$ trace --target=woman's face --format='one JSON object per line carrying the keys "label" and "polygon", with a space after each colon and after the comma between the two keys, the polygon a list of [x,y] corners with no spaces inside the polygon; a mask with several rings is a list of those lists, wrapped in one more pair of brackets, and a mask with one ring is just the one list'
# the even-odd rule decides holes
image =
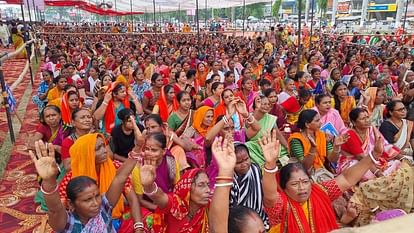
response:
{"label": "woman's face", "polygon": [[320,78],[321,73],[318,71],[316,72],[312,75],[312,77],[313,79],[317,80],[321,79]]}
{"label": "woman's face", "polygon": [[318,113],[312,120],[311,122],[307,124],[308,129],[312,131],[318,131],[320,128],[322,124],[320,120],[320,116]]}
{"label": "woman's face", "polygon": [[225,81],[228,83],[234,83],[235,79],[235,75],[233,74],[228,75],[230,76],[225,77]]}
{"label": "woman's face", "polygon": [[286,87],[286,91],[293,91],[295,89],[295,85],[293,80],[289,80],[289,81],[286,86],[285,89]]}
{"label": "woman's face", "polygon": [[208,110],[210,111],[207,111],[205,115],[202,123],[204,126],[209,127],[213,122],[213,117],[214,115],[212,110]]}
{"label": "woman's face", "polygon": [[107,159],[107,156],[105,144],[102,138],[100,137],[98,137],[96,141],[95,150],[95,164],[100,164],[104,163]]}
{"label": "woman's face", "polygon": [[288,77],[293,79],[295,76],[297,72],[296,68],[291,68],[288,72]]}
{"label": "woman's face", "polygon": [[190,64],[186,62],[183,64],[183,70],[188,71],[190,68]]}
{"label": "woman's face", "polygon": [[190,110],[192,102],[189,94],[184,94],[180,100],[180,104],[179,102],[181,108],[186,111]]}
{"label": "woman's face", "polygon": [[68,98],[69,106],[69,108],[73,110],[79,107],[79,99],[78,95],[74,93],[75,94],[71,94]]}
{"label": "woman's face", "polygon": [[358,77],[362,75],[363,73],[363,69],[359,67],[354,70],[354,75]]}
{"label": "woman's face", "polygon": [[337,69],[335,69],[332,73],[331,78],[335,81],[339,80],[341,75],[341,72]]}
{"label": "woman's face", "polygon": [[53,109],[51,108],[46,108],[43,113],[44,120],[46,124],[52,128],[58,127],[61,119],[61,115]]}
{"label": "woman's face", "polygon": [[168,91],[167,96],[167,100],[171,102],[174,100],[175,96],[175,92],[173,88],[172,88]]}
{"label": "woman's face", "polygon": [[379,73],[378,70],[374,70],[371,74],[370,79],[373,81],[377,80],[378,78]]}
{"label": "woman's face", "polygon": [[112,78],[109,76],[105,76],[103,77],[102,86],[110,86],[112,82]]}
{"label": "woman's face", "polygon": [[353,122],[354,126],[358,129],[366,129],[370,127],[371,125],[369,114],[365,111],[361,111],[355,122]]}
{"label": "woman's face", "polygon": [[278,98],[278,97],[275,91],[271,92],[267,98],[268,98],[270,104],[273,105],[277,102]]}
{"label": "woman's face", "polygon": [[319,112],[323,114],[327,112],[331,109],[331,101],[330,97],[327,96],[322,98],[320,103],[316,105],[318,109]]}
{"label": "woman's face", "polygon": [[404,80],[408,83],[412,83],[410,82],[414,81],[414,72],[409,72],[406,77],[406,80]]}
{"label": "woman's face", "polygon": [[339,86],[336,90],[335,94],[339,97],[343,97],[347,96],[347,92],[348,90],[346,86],[344,85],[339,85]]}
{"label": "woman's face", "polygon": [[62,90],[63,88],[64,90],[64,88],[67,84],[67,79],[65,78],[61,78],[58,80],[57,87]]}
{"label": "woman's face", "polygon": [[287,195],[288,196],[295,201],[299,203],[305,203],[309,198],[311,194],[311,182],[307,174],[306,174],[301,170],[293,170],[291,174],[290,178],[287,182],[285,190],[284,190]]}
{"label": "woman's face", "polygon": [[204,72],[205,71],[205,67],[204,64],[200,63],[202,64],[199,64],[198,68],[199,72]]}
{"label": "woman's face", "polygon": [[244,90],[248,91],[249,93],[253,88],[253,84],[252,80],[247,80],[244,84],[243,86]]}
{"label": "woman's face", "polygon": [[180,72],[180,77],[179,75],[178,83],[182,84],[186,84],[187,83],[187,79],[186,74],[185,72]]}
{"label": "woman's face", "polygon": [[155,85],[153,86],[160,88],[163,86],[163,79],[161,75],[160,75],[156,78],[155,83]]}
{"label": "woman's face", "polygon": [[215,96],[220,97],[222,93],[224,90],[224,86],[225,85],[222,84],[218,85],[218,87],[213,91],[214,95],[217,95]]}
{"label": "woman's face", "polygon": [[151,133],[161,133],[163,130],[162,126],[158,124],[158,123],[151,119],[147,119],[149,120],[145,121],[145,127],[146,131],[148,134]]}
{"label": "woman's face", "polygon": [[230,104],[234,99],[234,95],[232,91],[230,90],[225,90],[223,93],[223,99],[224,103],[226,106]]}
{"label": "woman's face", "polygon": [[126,90],[126,87],[125,86],[121,86],[118,90],[117,94],[115,96],[118,100],[122,100],[126,98],[125,97],[127,96]]}
{"label": "woman's face", "polygon": [[383,90],[378,89],[377,92],[375,101],[375,105],[384,104],[384,102],[386,99],[385,91]]}
{"label": "woman's face", "polygon": [[329,68],[333,69],[338,67],[338,61],[336,60],[332,60],[330,64],[329,63]]}
{"label": "woman's face", "polygon": [[248,152],[245,148],[238,150],[236,154],[236,164],[234,169],[237,175],[242,176],[246,174],[249,170],[250,169],[251,161]]}
{"label": "woman's face", "polygon": [[388,74],[389,73],[389,69],[388,65],[384,64],[383,67],[383,73]]}
{"label": "woman's face", "polygon": [[84,188],[83,191],[79,192],[74,202],[70,202],[70,205],[74,208],[76,213],[81,217],[85,219],[89,219],[97,216],[100,212],[101,205],[102,199],[100,193],[100,191],[97,185],[93,184]]}
{"label": "woman's face", "polygon": [[407,115],[407,110],[405,106],[401,102],[397,102],[395,106],[394,105],[394,109],[391,113],[391,117],[392,116],[398,119],[404,119]]}
{"label": "woman's face", "polygon": [[214,76],[213,81],[212,83],[216,82],[220,82],[220,76]]}
{"label": "woman's face", "polygon": [[351,84],[350,82],[351,87],[359,87],[360,85],[360,81],[356,76],[354,79],[353,77]]}
{"label": "woman's face", "polygon": [[151,137],[146,140],[143,150],[145,160],[146,159],[154,160],[156,161],[160,159],[164,156],[165,152],[165,149],[161,147],[161,145],[158,141]]}
{"label": "woman's face", "polygon": [[50,82],[52,78],[50,74],[47,72],[42,72],[42,76],[44,81],[49,82]]}
{"label": "woman's face", "polygon": [[144,78],[144,74],[142,70],[143,69],[139,69],[136,73],[134,78],[135,78],[136,81],[143,81],[145,77]]}
{"label": "woman's face", "polygon": [[92,115],[90,111],[85,109],[86,110],[81,110],[76,113],[75,116],[75,117],[72,122],[74,127],[77,129],[82,130],[90,130],[92,127],[92,121],[93,123]]}
{"label": "woman's face", "polygon": [[261,98],[260,111],[264,113],[268,113],[271,109],[271,106],[269,101],[268,98],[264,97],[266,98]]}
{"label": "woman's face", "polygon": [[211,191],[209,187],[210,183],[209,184],[209,179],[206,173],[203,172],[198,175],[193,182],[191,186],[190,196],[190,200],[197,205],[204,206],[208,205],[211,195]]}
{"label": "woman's face", "polygon": [[96,68],[90,68],[89,73],[90,76],[94,78],[96,78],[98,73],[97,72],[95,69]]}

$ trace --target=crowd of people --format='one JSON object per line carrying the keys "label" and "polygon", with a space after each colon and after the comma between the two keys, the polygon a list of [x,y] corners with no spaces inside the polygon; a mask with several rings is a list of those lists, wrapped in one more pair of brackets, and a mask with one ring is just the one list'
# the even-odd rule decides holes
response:
{"label": "crowd of people", "polygon": [[410,213],[414,205],[413,134],[414,104],[414,55],[401,39],[376,35],[364,39],[375,42],[368,46],[336,34],[318,34],[311,38],[304,32],[302,53],[298,55],[297,44],[288,28],[280,26],[250,37],[205,34],[198,38],[191,34],[89,35],[41,34],[45,49],[41,83],[32,101],[38,106],[40,122],[32,141],[31,156],[41,179],[41,188],[35,200],[49,214],[49,225],[57,232],[184,232],[188,233],[211,232],[317,232],[322,233],[348,226],[360,226]]}

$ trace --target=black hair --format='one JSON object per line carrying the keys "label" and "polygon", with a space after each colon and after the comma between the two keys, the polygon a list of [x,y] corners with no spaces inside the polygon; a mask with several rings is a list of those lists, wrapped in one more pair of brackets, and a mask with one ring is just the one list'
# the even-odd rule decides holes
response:
{"label": "black hair", "polygon": [[384,88],[385,86],[385,84],[381,81],[376,81],[370,86],[380,88]]}
{"label": "black hair", "polygon": [[131,109],[127,108],[125,108],[121,110],[117,113],[117,116],[120,120],[124,122],[125,121],[129,119],[129,117],[134,115],[134,113]]}
{"label": "black hair", "polygon": [[264,78],[259,81],[259,86],[262,86],[260,87],[267,85],[271,85],[271,83],[268,79]]}
{"label": "black hair", "polygon": [[56,85],[58,83],[60,79],[66,79],[67,81],[67,78],[61,75],[58,75],[57,77],[53,79],[53,81]]}
{"label": "black hair", "polygon": [[386,112],[386,117],[389,118],[391,117],[391,111],[392,113],[395,109],[395,105],[396,107],[397,103],[400,103],[404,105],[404,103],[400,100],[391,100],[393,101],[389,101],[386,105],[387,113]]}
{"label": "black hair", "polygon": [[154,73],[151,77],[151,83],[154,84],[158,78],[160,76],[162,76],[158,73]]}
{"label": "black hair", "polygon": [[250,208],[244,206],[238,205],[234,206],[229,209],[228,224],[228,232],[231,233],[239,233],[243,232],[246,223],[248,218],[250,217],[257,216],[260,220],[260,217],[257,213],[257,212]]}
{"label": "black hair", "polygon": [[347,89],[347,86],[345,82],[341,81],[337,81],[332,88],[331,93],[334,98],[335,102],[335,104],[334,108],[340,113],[341,113],[341,102],[337,94],[336,93],[337,89],[342,85],[346,87]]}
{"label": "black hair", "polygon": [[311,123],[316,115],[318,114],[318,112],[312,109],[305,109],[307,110],[303,110],[299,115],[297,123],[297,128],[304,130],[306,126],[306,124]]}
{"label": "black hair", "polygon": [[180,102],[182,98],[186,95],[189,95],[191,100],[192,100],[192,97],[188,92],[184,91],[180,91],[176,96],[178,102]]}
{"label": "black hair", "polygon": [[158,115],[160,114],[151,114],[149,115],[145,118],[144,123],[144,125],[147,121],[152,120],[158,124],[158,125],[163,126],[163,122],[160,116]]}
{"label": "black hair", "polygon": [[359,115],[363,112],[367,112],[368,111],[362,108],[355,108],[351,110],[349,114],[349,117],[352,122],[354,122],[358,119]]}
{"label": "black hair", "polygon": [[73,203],[74,203],[77,198],[79,193],[82,192],[88,187],[92,185],[96,185],[97,187],[97,182],[93,179],[87,176],[77,176],[79,177],[72,178],[68,183],[66,187],[67,198]]}
{"label": "black hair", "polygon": [[92,115],[91,111],[87,108],[77,108],[73,110],[71,116],[73,121],[74,119],[75,121],[76,116],[77,118],[77,113],[78,113],[83,110],[87,111]]}
{"label": "black hair", "polygon": [[224,74],[225,77],[229,77],[232,73],[233,74],[235,73],[232,71],[228,71]]}
{"label": "black hair", "polygon": [[322,94],[317,95],[315,98],[315,102],[318,106],[320,104],[323,98],[328,97],[330,98],[331,97],[327,94],[322,93]]}
{"label": "black hair", "polygon": [[221,79],[220,75],[218,74],[212,74],[210,78],[210,79],[214,80],[215,77],[219,77]]}
{"label": "black hair", "polygon": [[[252,105],[253,110],[256,110],[257,105],[256,107],[256,101],[257,97],[256,97],[253,102],[253,107]],[[259,98],[261,99],[268,98],[266,96],[260,95]]]}
{"label": "black hair", "polygon": [[265,90],[264,89],[263,94],[265,97],[269,97],[269,96],[272,92],[276,92],[275,89],[271,88],[269,88]]}
{"label": "black hair", "polygon": [[295,76],[294,79],[294,81],[297,81],[305,75],[305,72],[301,71],[298,71]]}
{"label": "black hair", "polygon": [[[181,72],[176,72],[175,75],[175,80],[177,83],[179,78],[181,74],[181,73],[185,73],[187,75],[185,71],[183,70],[179,71]],[[187,76],[186,77],[187,79]]]}
{"label": "black hair", "polygon": [[279,180],[280,186],[283,190],[286,189],[287,183],[290,180],[292,172],[299,170],[303,171],[307,176],[307,173],[304,167],[301,163],[288,163],[287,165],[281,168],[280,173],[280,182]]}
{"label": "black hair", "polygon": [[71,84],[66,84],[64,88],[63,89],[66,93],[69,89],[74,88],[75,88],[77,93],[79,94],[78,91],[77,87],[75,85]]}
{"label": "black hair", "polygon": [[248,148],[245,144],[240,143],[236,143],[238,144],[235,144],[235,154],[238,155],[236,154],[242,151],[247,151],[247,154],[250,155]]}
{"label": "black hair", "polygon": [[197,70],[191,69],[187,71],[186,75],[187,79],[188,79],[196,75],[197,72],[195,71]]}
{"label": "black hair", "polygon": [[140,69],[142,72],[142,68],[138,66],[133,72],[132,75],[134,77],[136,77],[137,74]]}
{"label": "black hair", "polygon": [[312,77],[315,73],[319,72],[320,74],[321,70],[318,68],[313,68],[311,69],[311,73]]}
{"label": "black hair", "polygon": [[214,82],[211,87],[212,92],[214,89],[214,91],[221,85],[225,86],[224,85],[224,84],[220,82]]}
{"label": "black hair", "polygon": [[42,72],[44,72],[48,73],[52,80],[53,80],[54,76],[53,72],[49,70],[42,70]]}
{"label": "black hair", "polygon": [[303,88],[305,87],[300,87],[298,91],[298,97],[301,98],[305,98],[311,96],[312,96],[312,92],[310,90]]}
{"label": "black hair", "polygon": [[211,77],[209,80],[208,78],[205,82],[206,86],[208,84],[210,84],[214,81],[213,80]]}
{"label": "black hair", "polygon": [[47,107],[46,105],[40,113],[40,122],[44,124],[45,124],[44,114],[45,110],[50,109],[54,110],[56,112],[60,115],[61,115],[61,111],[60,108],[54,105],[47,105]]}
{"label": "black hair", "polygon": [[165,85],[163,89],[164,89],[164,94],[167,95],[168,95],[168,92],[175,87],[171,86],[173,85],[168,84],[166,85]]}
{"label": "black hair", "polygon": [[165,135],[162,133],[150,133],[150,134],[146,136],[147,141],[149,139],[153,139],[157,141],[161,144],[161,148],[165,149],[167,144],[167,140]]}

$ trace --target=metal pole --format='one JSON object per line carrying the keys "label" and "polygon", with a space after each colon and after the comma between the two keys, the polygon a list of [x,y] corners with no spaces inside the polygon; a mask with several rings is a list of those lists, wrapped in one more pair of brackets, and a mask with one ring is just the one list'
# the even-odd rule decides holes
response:
{"label": "metal pole", "polygon": [[309,45],[311,48],[312,44],[313,30],[314,11],[314,6],[315,0],[310,0],[312,1],[311,4],[312,4],[311,7],[311,25],[310,34]]}
{"label": "metal pole", "polygon": [[198,0],[196,0],[196,10],[195,14],[196,18],[197,34],[198,40],[197,38],[198,47],[199,53],[200,51],[200,35],[199,20],[199,14],[198,10],[199,10]]}
{"label": "metal pole", "polygon": [[132,0],[130,0],[130,5],[131,19],[132,32],[134,32],[134,23],[133,16],[132,11],[133,13],[132,4]]}
{"label": "metal pole", "polygon": [[29,17],[29,21],[32,22],[31,13],[30,7],[29,0],[26,0],[27,7],[28,9]]}
{"label": "metal pole", "polygon": [[9,105],[8,106],[6,97],[7,95],[5,82],[3,72],[2,65],[0,62],[0,81],[2,90],[2,94],[4,97],[4,104],[6,112],[7,119],[11,142],[14,144],[15,142],[15,137],[12,122]]}
{"label": "metal pole", "polygon": [[34,13],[34,17],[35,23],[37,21],[37,17],[35,9],[36,8],[35,3],[35,2],[36,1],[32,0],[32,9],[34,10],[33,15]]}
{"label": "metal pole", "polygon": [[24,23],[25,21],[24,10],[23,6],[23,2],[21,2],[20,7],[21,5],[21,9],[22,19]]}
{"label": "metal pole", "polygon": [[405,34],[405,28],[407,16],[408,7],[409,1],[407,0],[406,2],[405,13],[404,18],[403,25],[402,29],[403,27],[403,34]]}
{"label": "metal pole", "polygon": [[245,33],[245,10],[246,12],[245,0],[243,0],[243,37]]}
{"label": "metal pole", "polygon": [[297,55],[298,59],[297,69],[299,70],[299,68],[301,61],[301,54],[302,50],[301,41],[301,24],[302,4],[302,0],[298,0],[298,33],[298,51]]}
{"label": "metal pole", "polygon": [[207,0],[205,0],[205,26],[204,24],[205,29],[208,28],[207,25],[207,14],[208,16],[207,7]]}
{"label": "metal pole", "polygon": [[154,23],[153,27],[155,30],[155,34],[156,32],[156,11],[155,0],[153,0],[153,25]]}
{"label": "metal pole", "polygon": [[178,32],[182,31],[181,30],[180,26],[181,22],[181,11],[180,4],[179,2],[178,9]]}

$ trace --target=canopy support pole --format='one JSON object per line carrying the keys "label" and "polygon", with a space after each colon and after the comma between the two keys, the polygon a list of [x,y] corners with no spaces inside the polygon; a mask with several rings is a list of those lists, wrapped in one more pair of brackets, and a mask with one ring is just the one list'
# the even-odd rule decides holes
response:
{"label": "canopy support pole", "polygon": [[246,9],[245,0],[243,0],[243,37],[245,33],[245,24],[246,16],[245,18]]}
{"label": "canopy support pole", "polygon": [[132,32],[134,32],[134,21],[132,11],[133,13],[132,4],[132,0],[130,0],[130,6],[131,18],[131,22]]}
{"label": "canopy support pole", "polygon": [[199,7],[198,0],[196,0],[196,18],[197,34],[197,40],[198,48],[198,52],[200,52],[200,35],[199,20]]}
{"label": "canopy support pole", "polygon": [[301,55],[302,51],[301,38],[301,23],[302,5],[302,0],[298,0],[298,33],[298,47],[297,54],[298,60],[297,69],[299,72],[299,68],[301,61]]}
{"label": "canopy support pole", "polygon": [[155,34],[157,32],[156,27],[156,11],[155,0],[153,0],[153,23],[154,25],[153,26]]}
{"label": "canopy support pole", "polygon": [[35,22],[37,22],[37,18],[36,11],[35,1],[33,0],[32,1],[32,8],[34,17],[33,15],[33,17]]}
{"label": "canopy support pole", "polygon": [[403,30],[403,34],[405,34],[405,28],[406,24],[407,14],[409,2],[408,0],[406,1],[405,12],[404,19],[402,28]]}
{"label": "canopy support pole", "polygon": [[311,27],[310,31],[309,46],[312,47],[312,42],[313,32],[313,28],[314,12],[314,8],[315,0],[310,0],[312,1],[311,4]]}
{"label": "canopy support pole", "polygon": [[181,24],[181,11],[180,4],[179,2],[178,9],[178,32],[182,31],[181,30],[181,26],[180,28]]}
{"label": "canopy support pole", "polygon": [[207,0],[205,0],[205,26],[204,24],[205,30],[210,27],[207,26],[207,16],[208,18],[207,14],[208,16],[207,7]]}
{"label": "canopy support pole", "polygon": [[26,0],[26,2],[28,10],[29,17],[29,21],[32,22],[31,13],[30,7],[29,0]]}

